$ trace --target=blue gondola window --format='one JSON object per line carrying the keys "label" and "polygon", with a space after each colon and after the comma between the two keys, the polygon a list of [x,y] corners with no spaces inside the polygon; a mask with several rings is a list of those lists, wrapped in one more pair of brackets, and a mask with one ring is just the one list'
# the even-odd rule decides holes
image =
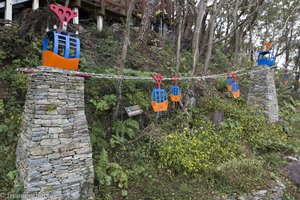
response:
{"label": "blue gondola window", "polygon": [[172,85],[171,88],[171,95],[172,93],[175,97],[176,96],[180,94],[180,87],[176,85]]}
{"label": "blue gondola window", "polygon": [[232,85],[232,92],[237,92],[239,90],[239,86],[237,82],[234,82]]}
{"label": "blue gondola window", "polygon": [[43,43],[43,51],[48,50],[52,51],[53,53],[57,54],[66,58],[79,58],[80,56],[80,42],[79,38],[68,35],[67,34],[59,33],[55,31],[49,31],[44,38]]}
{"label": "blue gondola window", "polygon": [[161,103],[165,101],[166,99],[166,93],[164,89],[154,89],[152,92],[152,101],[154,101],[158,103]]}

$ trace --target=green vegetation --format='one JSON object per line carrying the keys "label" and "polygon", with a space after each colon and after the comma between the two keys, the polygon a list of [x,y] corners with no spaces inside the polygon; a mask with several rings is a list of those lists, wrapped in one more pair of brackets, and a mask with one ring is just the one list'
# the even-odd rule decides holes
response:
{"label": "green vegetation", "polygon": [[[184,173],[199,172],[197,171],[208,172],[220,164],[233,159],[241,159],[245,156],[243,150],[246,146],[251,150],[271,148],[276,145],[285,144],[286,136],[281,127],[273,124],[264,117],[256,114],[246,109],[244,105],[240,105],[229,101],[225,101],[210,99],[206,99],[201,102],[201,109],[192,115],[190,122],[188,118],[182,118],[181,121],[189,122],[183,127],[176,126],[176,129],[165,137],[162,141],[158,151],[163,165],[171,168],[175,171],[183,171]],[[205,114],[218,110],[222,110],[225,114],[225,119],[221,126],[217,128],[209,121],[205,118]]]}
{"label": "green vegetation", "polygon": [[[233,100],[224,87],[224,80],[209,80],[202,82],[200,86],[191,82],[183,82],[183,91],[191,86],[199,87],[196,95],[199,101],[195,107],[185,112],[171,108],[168,112],[159,116],[152,112],[149,103],[150,90],[154,87],[154,83],[144,82],[137,82],[125,80],[122,86],[122,100],[116,122],[111,122],[112,114],[117,100],[116,81],[99,79],[87,79],[85,93],[86,101],[86,110],[93,149],[93,153],[95,173],[95,199],[205,199],[214,195],[247,192],[264,187],[272,183],[277,177],[282,177],[281,170],[286,163],[283,158],[286,153],[300,152],[299,114],[296,109],[298,102],[295,98],[284,98],[279,87],[279,99],[282,105],[281,112],[285,125],[271,123],[263,116],[256,114],[247,107],[244,99]],[[16,28],[0,29],[1,34],[9,30],[11,37],[1,38],[0,53],[1,72],[0,77],[0,135],[1,139],[0,150],[0,192],[20,192],[21,187],[16,184],[15,152],[21,121],[21,115],[26,93],[26,76],[16,72],[16,67],[29,67],[38,66],[40,61],[40,37],[29,40],[25,40],[17,35]],[[81,60],[81,71],[108,73],[115,73],[121,41],[108,29],[100,33],[91,31],[94,45],[91,49],[84,45]],[[174,73],[174,46],[166,45],[158,51],[147,49],[147,54],[137,50],[138,47],[131,44],[125,74],[136,76],[148,76],[154,71],[161,72],[169,76]],[[127,117],[124,108],[131,105],[139,105],[144,111],[144,115],[130,119]],[[188,52],[183,52],[181,60],[181,73],[189,72],[192,61],[192,55]],[[222,66],[225,56],[221,51],[222,47],[216,47],[216,52],[221,52],[213,57],[213,66]],[[217,111],[223,113],[225,117],[220,124],[216,127],[209,116]],[[215,72],[225,70],[224,66],[210,69]],[[50,105],[48,110],[53,112],[56,108]],[[145,67],[147,65],[147,72],[142,72]],[[17,43],[17,48],[10,43]],[[246,86],[248,80],[243,80]],[[95,54],[88,53],[95,50]]]}

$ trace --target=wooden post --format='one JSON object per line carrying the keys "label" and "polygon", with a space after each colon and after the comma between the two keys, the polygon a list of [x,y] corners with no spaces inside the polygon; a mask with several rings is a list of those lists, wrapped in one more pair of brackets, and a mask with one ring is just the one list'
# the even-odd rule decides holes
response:
{"label": "wooden post", "polygon": [[173,27],[173,23],[175,22],[175,8],[174,4],[171,4],[171,23]]}
{"label": "wooden post", "polygon": [[142,16],[144,16],[145,12],[146,3],[145,0],[142,0],[142,9],[141,7],[142,11]]}
{"label": "wooden post", "polygon": [[163,0],[161,0],[161,7],[162,15],[163,19],[165,16],[163,15],[165,15],[164,11],[165,7],[165,1]]}
{"label": "wooden post", "polygon": [[[12,20],[13,13],[12,12],[12,0],[6,0],[5,7],[5,20],[7,20],[11,22]],[[11,24],[7,24],[5,25],[9,25]]]}
{"label": "wooden post", "polygon": [[161,12],[160,27],[161,31],[160,29],[160,35],[163,36],[164,32],[163,28],[164,30],[164,13],[165,15],[164,10],[165,4],[164,0],[161,0],[161,5],[160,6]]}
{"label": "wooden post", "polygon": [[171,2],[168,0],[166,2],[165,0],[164,10],[166,10],[166,14],[168,19],[171,19],[171,10],[172,10],[171,6]]}
{"label": "wooden post", "polygon": [[73,10],[73,11],[77,12],[77,17],[74,17],[73,20],[73,24],[79,24],[79,11],[78,7],[74,7]]}
{"label": "wooden post", "polygon": [[39,0],[33,0],[32,7],[33,10],[35,10],[39,8]]}
{"label": "wooden post", "polygon": [[127,14],[129,5],[129,0],[125,0],[125,16]]}
{"label": "wooden post", "polygon": [[100,0],[100,8],[101,6],[100,11],[101,15],[104,16],[105,14],[105,0]]}
{"label": "wooden post", "polygon": [[102,31],[103,27],[103,16],[102,15],[98,15],[97,18],[97,29],[100,31]]}
{"label": "wooden post", "polygon": [[163,20],[161,16],[160,19],[160,24],[159,33],[162,37],[163,33]]}

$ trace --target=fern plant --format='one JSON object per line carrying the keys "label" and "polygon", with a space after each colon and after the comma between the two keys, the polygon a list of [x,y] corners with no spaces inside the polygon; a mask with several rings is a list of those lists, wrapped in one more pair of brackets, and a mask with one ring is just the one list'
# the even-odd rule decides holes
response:
{"label": "fern plant", "polygon": [[4,112],[4,104],[2,99],[0,99],[0,114],[3,114]]}
{"label": "fern plant", "polygon": [[120,144],[124,144],[127,140],[128,139],[126,138],[131,139],[138,133],[139,129],[139,124],[136,120],[130,119],[128,119],[124,121],[117,121],[115,122],[113,127],[114,131],[114,135],[112,137],[110,142],[113,147],[117,144],[120,145]]}
{"label": "fern plant", "polygon": [[104,191],[105,190],[114,183],[121,189],[121,195],[126,197],[128,193],[127,188],[128,190],[128,179],[129,181],[128,171],[123,169],[118,163],[113,162],[109,162],[108,158],[108,154],[106,150],[103,148],[97,164],[96,171],[95,169],[97,180],[99,181],[101,188],[102,186]]}
{"label": "fern plant", "polygon": [[285,101],[282,107],[281,108],[280,117],[284,120],[285,124],[285,128],[288,133],[291,134],[295,134],[300,135],[300,114],[297,110],[297,106],[298,108],[300,105],[300,101],[298,100],[296,100],[291,97],[290,96],[289,101]]}
{"label": "fern plant", "polygon": [[100,100],[92,99],[88,101],[93,104],[95,106],[96,110],[99,113],[97,114],[102,114],[103,112],[111,110],[115,105],[116,101],[116,96],[114,95],[107,95],[103,96]]}
{"label": "fern plant", "polygon": [[110,164],[108,159],[108,155],[107,151],[103,148],[99,158],[95,172],[96,172],[96,176],[99,182],[102,186],[107,186],[111,185],[111,176],[108,175],[107,171],[109,168],[109,164]]}

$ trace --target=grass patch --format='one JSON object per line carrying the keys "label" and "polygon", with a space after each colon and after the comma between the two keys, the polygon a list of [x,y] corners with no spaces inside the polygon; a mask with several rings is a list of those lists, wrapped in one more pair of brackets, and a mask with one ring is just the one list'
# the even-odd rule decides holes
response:
{"label": "grass patch", "polygon": [[231,193],[248,192],[252,190],[257,189],[270,183],[271,177],[267,170],[264,166],[264,162],[260,160],[256,159],[242,159],[240,160],[232,160],[221,165],[215,169],[213,173],[215,181],[216,187],[222,192]]}
{"label": "grass patch", "polygon": [[211,183],[210,180],[201,177],[195,178],[189,178],[185,176],[181,175],[173,175],[165,173],[166,174],[158,174],[154,177],[145,179],[138,185],[136,184],[132,185],[131,189],[129,193],[128,199],[140,199],[159,200],[157,199],[166,200],[181,200],[183,199],[188,200],[197,199],[201,200],[207,199],[207,197],[211,197],[213,193],[213,188],[210,187]]}
{"label": "grass patch", "polygon": [[261,158],[264,162],[265,164],[264,166],[269,170],[272,172],[277,173],[285,166],[288,162],[282,157],[283,155],[277,152],[270,152],[272,153],[268,153],[261,156]]}

